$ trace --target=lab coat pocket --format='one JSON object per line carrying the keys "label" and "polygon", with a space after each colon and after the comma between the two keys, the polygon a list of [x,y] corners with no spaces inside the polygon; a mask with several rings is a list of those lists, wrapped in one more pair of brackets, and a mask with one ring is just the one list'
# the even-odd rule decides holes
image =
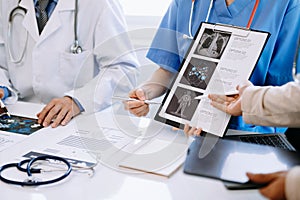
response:
{"label": "lab coat pocket", "polygon": [[93,60],[92,51],[90,51],[86,50],[81,53],[77,54],[63,52],[60,58],[59,75],[62,80],[67,86],[70,90],[73,89],[83,86],[86,82],[92,78],[94,70],[93,69]]}

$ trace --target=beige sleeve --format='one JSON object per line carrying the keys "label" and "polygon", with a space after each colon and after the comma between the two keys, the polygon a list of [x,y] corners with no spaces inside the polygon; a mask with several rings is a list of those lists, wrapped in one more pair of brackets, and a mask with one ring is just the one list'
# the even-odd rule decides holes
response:
{"label": "beige sleeve", "polygon": [[273,86],[261,87],[255,86],[247,88],[244,92],[242,98],[242,104],[243,118],[246,123],[267,126],[279,126],[300,127],[300,84],[294,82],[290,82],[280,87],[271,87]]}
{"label": "beige sleeve", "polygon": [[300,192],[299,188],[300,182],[300,166],[296,166],[298,167],[295,167],[290,170],[289,171],[286,178],[285,187],[285,191],[286,199],[289,200],[299,200],[300,198]]}

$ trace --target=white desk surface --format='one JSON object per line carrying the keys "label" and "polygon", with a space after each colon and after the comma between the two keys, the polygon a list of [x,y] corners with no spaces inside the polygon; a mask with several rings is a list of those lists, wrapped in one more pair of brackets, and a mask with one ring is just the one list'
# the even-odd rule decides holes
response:
{"label": "white desk surface", "polygon": [[[184,174],[182,167],[174,174],[169,178],[151,174],[141,173],[134,173],[124,172],[110,168],[106,166],[99,164],[96,168],[94,176],[90,177],[85,173],[72,172],[68,178],[60,182],[55,184],[36,187],[23,187],[0,182],[0,200],[7,200],[19,199],[26,200],[51,200],[66,199],[79,200],[120,199],[161,199],[165,200],[172,199],[187,199],[191,200],[196,199],[228,199],[232,200],[237,199],[264,199],[257,190],[241,190],[237,191],[227,190],[223,185],[221,181],[200,177],[188,175]],[[71,123],[66,127],[60,127],[56,129],[47,128],[42,131],[32,135],[21,142],[0,152],[0,165],[13,161],[17,157],[19,157],[33,148],[38,149],[47,145],[54,138],[67,130],[72,131],[73,129],[67,128],[75,125]],[[21,104],[25,114],[29,116],[30,111],[37,112],[40,107],[30,104]],[[17,105],[8,107],[10,111],[15,111],[21,107],[19,102]]]}

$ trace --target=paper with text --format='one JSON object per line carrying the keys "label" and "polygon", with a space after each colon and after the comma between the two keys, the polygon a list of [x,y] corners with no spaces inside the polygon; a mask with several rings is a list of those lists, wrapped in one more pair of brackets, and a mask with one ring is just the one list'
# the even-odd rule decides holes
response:
{"label": "paper with text", "polygon": [[202,128],[203,131],[219,136],[223,136],[230,118],[229,115],[211,106],[209,98],[194,98],[202,95],[213,94],[225,94],[236,90],[236,86],[243,81],[249,79],[252,72],[269,37],[268,33],[224,25],[219,25],[206,23],[202,23],[198,31],[197,37],[191,45],[185,59],[182,64],[178,75],[171,89],[166,96],[163,103],[156,116],[156,119],[172,125],[176,124],[181,127],[187,123],[194,127]]}

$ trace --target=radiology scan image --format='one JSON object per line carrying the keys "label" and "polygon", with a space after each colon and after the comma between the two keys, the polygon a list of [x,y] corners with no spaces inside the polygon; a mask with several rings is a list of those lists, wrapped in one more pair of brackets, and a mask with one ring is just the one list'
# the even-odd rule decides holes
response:
{"label": "radiology scan image", "polygon": [[205,90],[216,68],[217,64],[217,63],[199,59],[193,58],[192,58],[185,71],[180,82],[180,83],[192,86],[201,89]]}
{"label": "radiology scan image", "polygon": [[196,49],[195,54],[196,54],[208,57],[213,58],[219,59],[221,56],[228,42],[231,35],[229,33],[217,32],[216,32],[211,29],[205,29],[205,30],[200,40],[199,44]]}
{"label": "radiology scan image", "polygon": [[0,130],[24,135],[29,135],[38,130],[44,127],[37,123],[37,119],[22,117],[13,115],[10,117],[0,118]]}
{"label": "radiology scan image", "polygon": [[175,92],[172,98],[166,111],[166,113],[170,114],[174,116],[189,120],[193,117],[195,111],[200,101],[200,100],[193,99],[197,96],[202,95],[202,93],[197,92],[185,89],[185,88],[178,87]]}

